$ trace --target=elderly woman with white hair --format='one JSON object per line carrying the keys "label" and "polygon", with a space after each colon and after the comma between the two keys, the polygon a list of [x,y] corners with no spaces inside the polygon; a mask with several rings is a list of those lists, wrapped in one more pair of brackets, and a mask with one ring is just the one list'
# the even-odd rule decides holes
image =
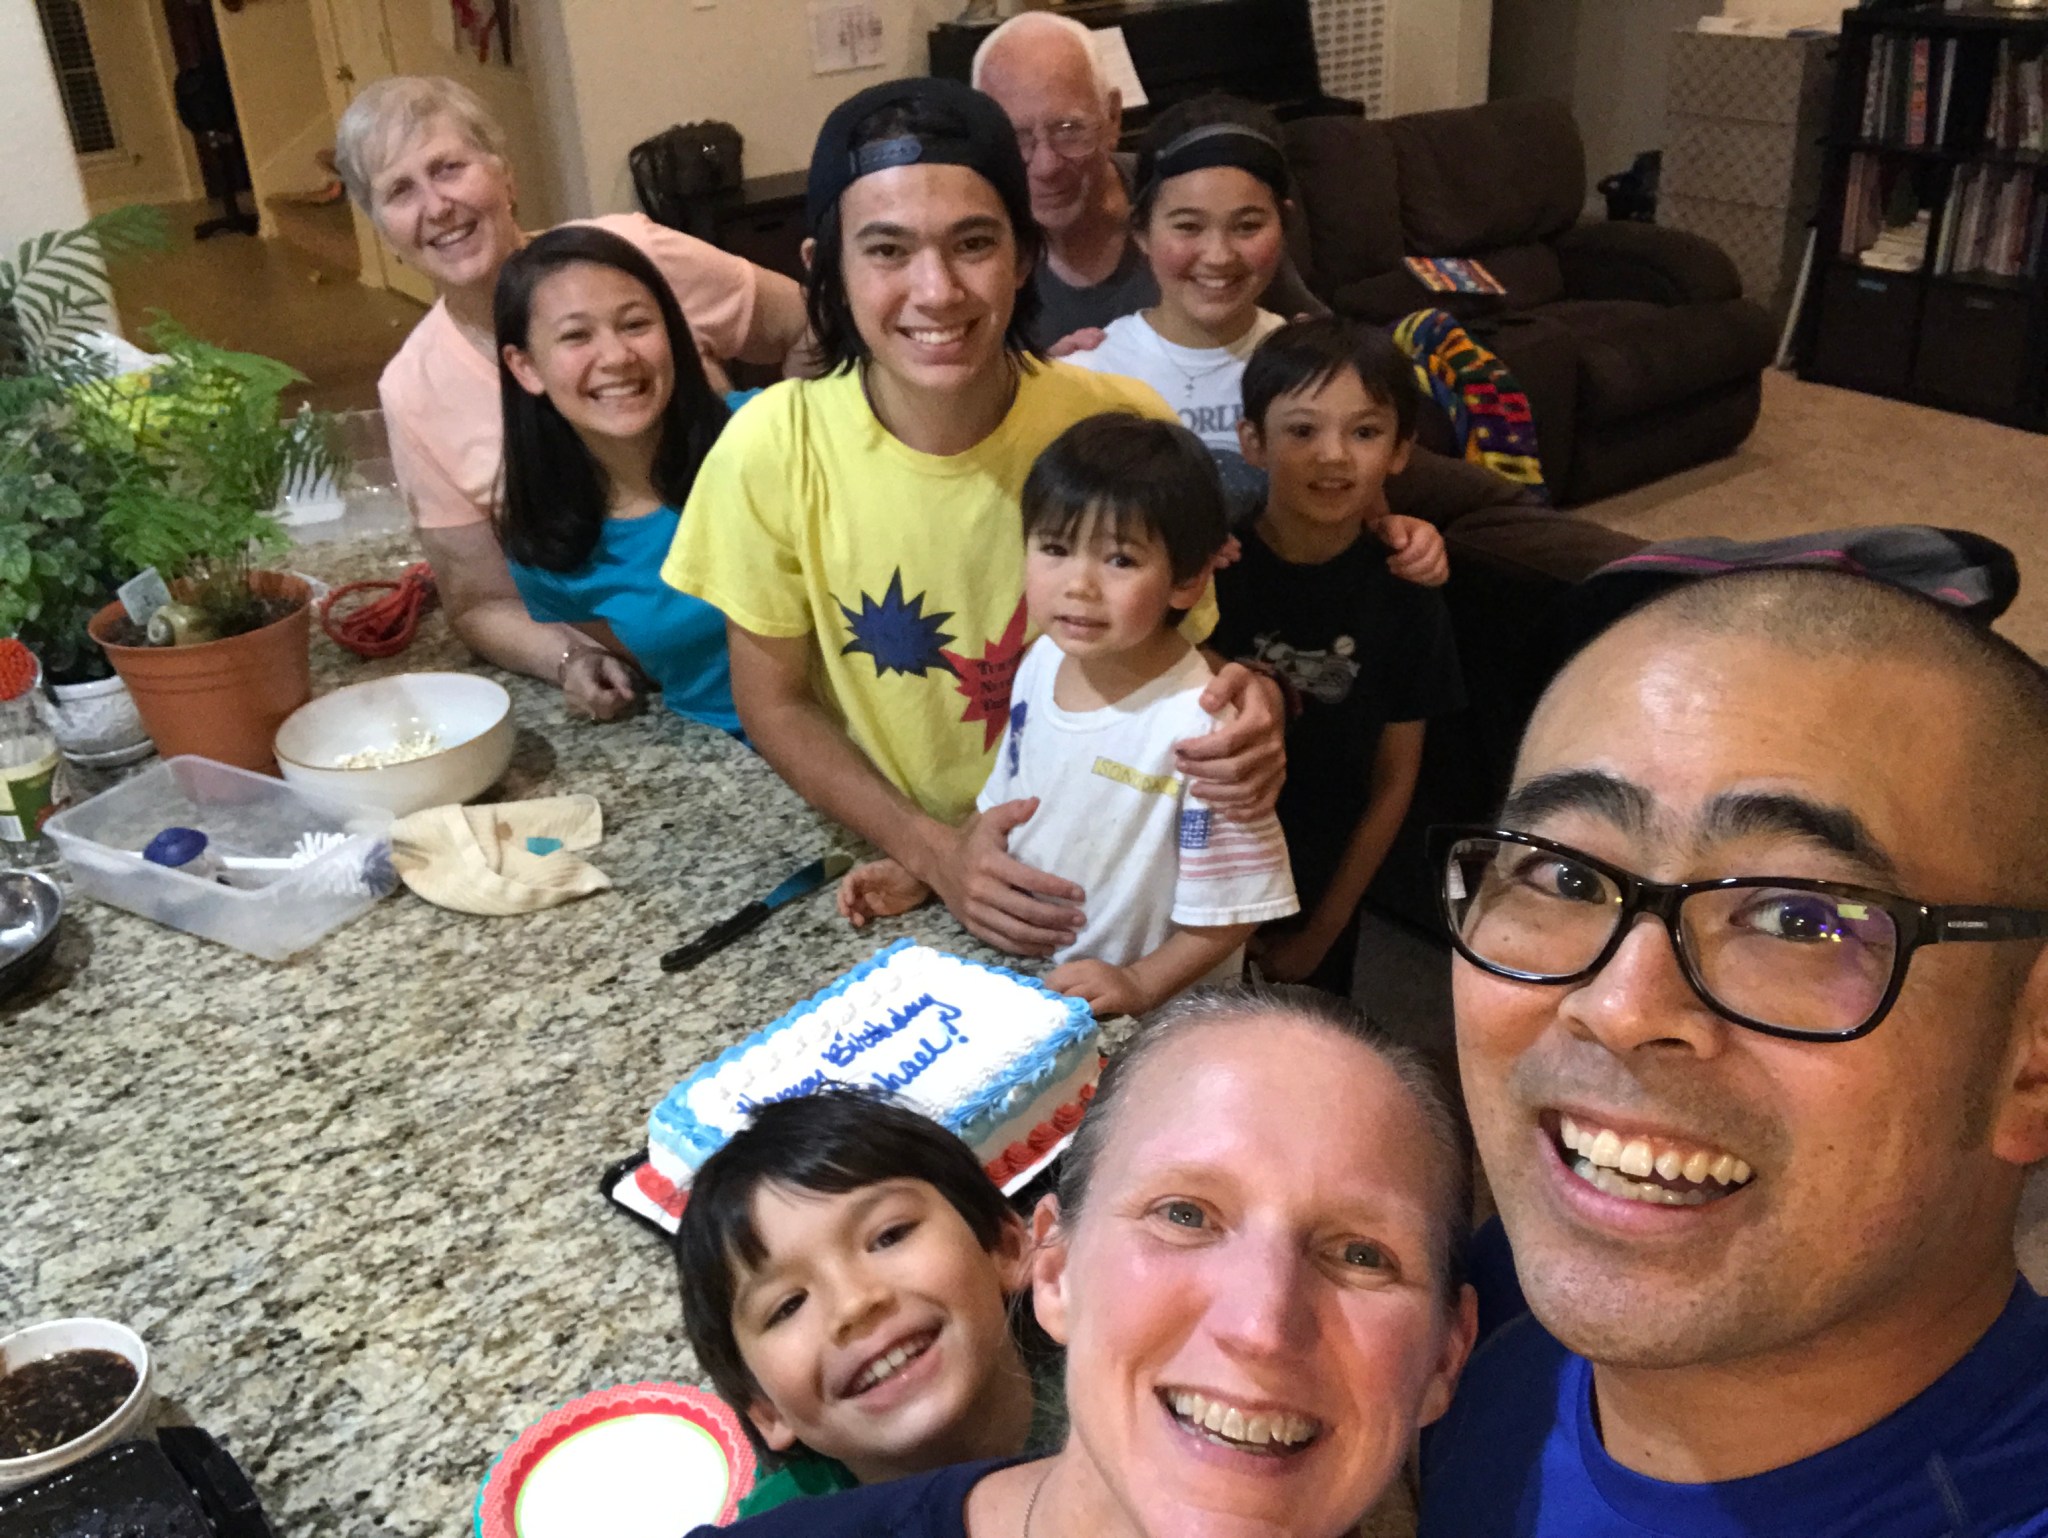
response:
{"label": "elderly woman with white hair", "polygon": [[[493,527],[505,441],[492,301],[500,269],[527,240],[516,219],[516,185],[499,126],[473,92],[440,77],[393,77],[373,83],[352,102],[337,130],[336,164],[351,196],[400,255],[433,283],[438,300],[409,336],[378,382],[395,467],[451,623],[471,649],[492,663],[559,683],[571,708],[604,720],[630,710],[639,692],[623,651],[602,623],[569,625],[536,621],[520,598]],[[801,296],[794,281],[634,213],[585,221],[622,236],[650,257],[673,290],[714,383],[723,386],[720,359],[781,364],[799,344],[805,327]]]}

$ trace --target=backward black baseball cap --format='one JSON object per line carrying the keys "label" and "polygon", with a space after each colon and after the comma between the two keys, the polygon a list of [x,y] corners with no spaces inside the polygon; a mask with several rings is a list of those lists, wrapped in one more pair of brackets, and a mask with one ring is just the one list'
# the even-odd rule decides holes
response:
{"label": "backward black baseball cap", "polygon": [[[963,83],[936,77],[912,77],[871,86],[843,102],[830,113],[820,131],[809,168],[806,195],[806,227],[814,238],[824,217],[855,180],[878,171],[909,164],[948,164],[969,167],[992,183],[1014,220],[1029,209],[1029,184],[1013,127],[995,100]],[[931,127],[873,140],[854,148],[853,135],[873,116],[891,106],[908,107]]]}

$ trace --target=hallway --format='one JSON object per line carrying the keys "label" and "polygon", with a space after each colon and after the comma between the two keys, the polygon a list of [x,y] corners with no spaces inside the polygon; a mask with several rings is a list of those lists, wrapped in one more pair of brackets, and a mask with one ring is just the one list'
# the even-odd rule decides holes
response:
{"label": "hallway", "polygon": [[289,363],[310,381],[292,396],[327,410],[375,408],[377,377],[422,313],[420,305],[395,293],[363,287],[354,279],[353,246],[346,248],[347,269],[340,269],[341,249],[332,262],[317,261],[290,242],[227,234],[202,242],[191,240],[192,224],[208,215],[209,205],[197,202],[166,207],[174,242],[168,251],[140,255],[115,266],[113,285],[123,332],[140,346],[154,310],[164,310],[194,335],[221,346],[265,354]]}

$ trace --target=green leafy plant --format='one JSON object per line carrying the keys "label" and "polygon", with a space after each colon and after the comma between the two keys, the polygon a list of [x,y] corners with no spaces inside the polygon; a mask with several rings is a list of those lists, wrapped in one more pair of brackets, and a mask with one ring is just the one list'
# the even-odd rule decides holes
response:
{"label": "green leafy plant", "polygon": [[105,264],[140,252],[164,249],[168,242],[166,221],[160,209],[136,204],[106,212],[73,229],[48,232],[21,244],[12,262],[0,261],[0,375],[62,374],[77,367],[76,342],[100,325],[111,306]]}
{"label": "green leafy plant", "polygon": [[61,681],[106,674],[105,658],[86,636],[86,623],[124,578],[150,565],[206,612],[211,630],[224,637],[257,627],[277,616],[249,591],[252,564],[281,552],[287,541],[273,513],[286,490],[302,490],[345,469],[332,417],[310,411],[286,417],[281,397],[303,377],[276,360],[214,347],[160,316],[146,338],[159,355],[145,372],[117,375],[104,358],[78,343],[101,322],[108,299],[99,259],[124,255],[162,244],[162,221],[153,210],[128,209],[23,244],[12,263],[0,262],[0,634],[18,633],[42,654],[48,674]]}

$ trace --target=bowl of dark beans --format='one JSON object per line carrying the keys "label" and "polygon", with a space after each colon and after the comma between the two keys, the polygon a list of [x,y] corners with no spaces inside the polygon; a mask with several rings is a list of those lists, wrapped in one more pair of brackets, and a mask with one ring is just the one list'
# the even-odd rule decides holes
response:
{"label": "bowl of dark beans", "polygon": [[0,1337],[0,1491],[34,1482],[113,1444],[145,1433],[150,1401],[150,1356],[141,1338],[123,1325],[102,1319],[74,1318],[43,1323]]}

